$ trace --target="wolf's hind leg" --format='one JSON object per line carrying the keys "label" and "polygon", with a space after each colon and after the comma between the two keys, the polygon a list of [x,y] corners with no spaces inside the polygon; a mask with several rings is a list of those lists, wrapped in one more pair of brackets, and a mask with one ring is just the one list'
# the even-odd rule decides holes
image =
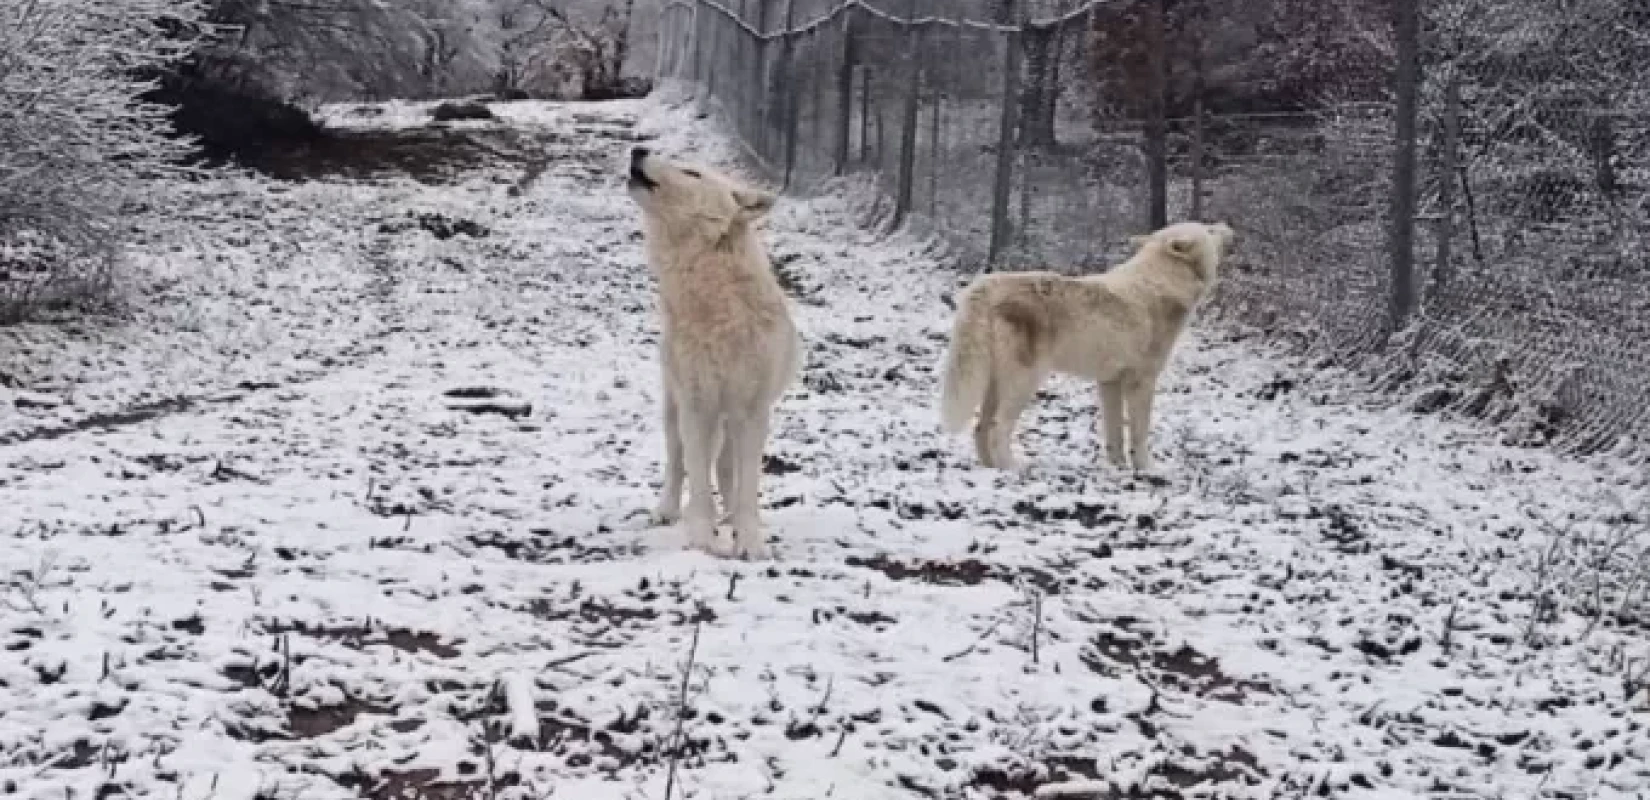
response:
{"label": "wolf's hind leg", "polygon": [[982,404],[978,412],[974,434],[976,454],[982,466],[994,469],[997,465],[993,442],[998,406],[996,384],[993,379],[988,384]]}
{"label": "wolf's hind leg", "polygon": [[1124,387],[1122,381],[1112,381],[1098,383],[1098,391],[1100,402],[1100,426],[1103,431],[1103,439],[1106,457],[1112,465],[1121,468],[1126,468],[1128,463],[1124,435]]}
{"label": "wolf's hind leg", "polygon": [[1003,369],[996,380],[997,406],[992,418],[992,429],[989,443],[993,454],[994,467],[1010,471],[1016,468],[1016,462],[1013,452],[1013,437],[1018,420],[1035,396],[1044,376],[1034,369],[1014,367]]}

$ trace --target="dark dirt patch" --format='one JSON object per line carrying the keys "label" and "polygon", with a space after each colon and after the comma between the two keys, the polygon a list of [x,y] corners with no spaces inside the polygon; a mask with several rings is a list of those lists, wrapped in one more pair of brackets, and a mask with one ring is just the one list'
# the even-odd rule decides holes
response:
{"label": "dark dirt patch", "polygon": [[243,154],[239,160],[246,166],[281,180],[372,179],[403,175],[426,184],[448,184],[466,172],[486,164],[504,161],[500,156],[515,150],[517,135],[507,129],[467,130],[433,128],[395,131],[323,131],[314,138],[272,146],[261,152]]}
{"label": "dark dirt patch", "polygon": [[[392,770],[381,773],[375,778],[362,775],[347,775],[334,779],[342,785],[357,792],[360,796],[369,800],[407,800],[412,797],[421,800],[481,800],[489,796],[486,780],[482,778],[453,782],[438,781],[441,771],[433,768],[400,771]],[[498,777],[497,782],[500,787],[518,786],[520,782],[519,774],[512,771]]]}
{"label": "dark dirt patch", "polygon": [[531,414],[533,407],[531,402],[521,399],[517,393],[510,390],[488,387],[461,387],[444,392],[445,405],[450,410],[474,414],[498,414],[513,419],[525,417]]}
{"label": "dark dirt patch", "polygon": [[909,580],[947,586],[975,586],[987,580],[1016,584],[1023,581],[1048,594],[1059,594],[1062,590],[1061,581],[1049,572],[1028,568],[1012,571],[974,559],[946,562],[929,560],[908,562],[895,561],[884,554],[867,559],[850,555],[844,562],[849,566],[873,569],[894,580]]}
{"label": "dark dirt patch", "polygon": [[804,468],[799,464],[777,455],[769,454],[763,454],[763,474],[768,475],[780,475],[801,472]]}
{"label": "dark dirt patch", "polygon": [[440,122],[467,120],[491,120],[496,117],[491,110],[485,104],[477,102],[443,102],[434,107],[431,112],[431,116],[435,121]]}
{"label": "dark dirt patch", "polygon": [[[1013,508],[1015,512],[1034,522],[1055,522],[1072,521],[1087,529],[1122,526],[1127,520],[1114,507],[1077,501],[1066,505],[1044,507],[1036,501],[1023,500],[1016,503]],[[1139,528],[1155,528],[1155,523],[1133,520]]]}
{"label": "dark dirt patch", "polygon": [[590,623],[604,623],[613,627],[643,627],[639,624],[665,617],[673,624],[682,625],[715,621],[716,615],[709,607],[702,604],[687,607],[685,602],[679,602],[676,606],[661,610],[650,605],[617,604],[607,598],[585,598],[581,601],[559,601],[547,598],[541,598],[529,602],[526,610],[534,616],[547,621],[562,621],[574,619]]}
{"label": "dark dirt patch", "polygon": [[182,631],[194,635],[202,635],[205,631],[205,624],[203,619],[198,614],[185,618],[174,620],[171,624],[172,629]]}
{"label": "dark dirt patch", "polygon": [[288,710],[288,728],[294,738],[310,739],[328,735],[350,725],[362,714],[390,715],[394,713],[395,708],[352,698],[340,704],[311,708],[293,707]]}
{"label": "dark dirt patch", "polygon": [[1144,673],[1159,685],[1209,699],[1238,704],[1251,694],[1272,694],[1272,689],[1264,684],[1231,677],[1222,671],[1218,660],[1207,656],[1185,644],[1171,648],[1157,641],[1152,631],[1136,627],[1139,621],[1126,616],[1111,620],[1114,630],[1103,630],[1097,634],[1082,656],[1084,663],[1098,674],[1115,675],[1119,666]]}
{"label": "dark dirt patch", "polygon": [[[1210,789],[1224,785],[1257,786],[1267,774],[1253,755],[1236,746],[1225,752],[1201,756],[1189,748],[1153,767],[1145,776],[1153,788],[1136,785],[1073,796],[1106,800],[1179,800],[1183,798],[1211,796]],[[976,769],[967,786],[982,791],[987,797],[1034,796],[1039,786],[1072,781],[1104,781],[1111,777],[1101,773],[1094,759],[1065,757],[1048,759],[1039,763]]]}
{"label": "dark dirt patch", "polygon": [[642,552],[640,544],[595,544],[587,537],[564,535],[559,536],[549,530],[533,529],[528,532],[530,538],[515,538],[499,532],[470,535],[465,538],[473,546],[498,548],[510,559],[537,564],[585,564],[610,561],[637,556]]}
{"label": "dark dirt patch", "polygon": [[[119,410],[89,414],[70,423],[17,431],[0,435],[0,447],[39,441],[50,441],[90,431],[109,431],[137,425],[163,417],[219,405],[228,405],[242,400],[245,396],[232,393],[205,397],[173,397],[155,401],[135,404]],[[278,384],[242,382],[235,388],[248,392],[277,388]]]}
{"label": "dark dirt patch", "polygon": [[506,417],[513,420],[524,418],[531,415],[533,407],[530,403],[513,404],[509,403],[483,402],[479,403],[468,403],[450,407],[454,410],[477,415],[494,414]]}
{"label": "dark dirt patch", "polygon": [[956,562],[923,561],[919,562],[902,562],[893,560],[882,554],[869,559],[853,556],[848,557],[845,563],[849,566],[872,569],[882,573],[893,580],[916,580],[921,582],[955,586],[975,586],[992,577],[993,567],[975,559],[967,559]]}
{"label": "dark dirt patch", "polygon": [[800,254],[790,253],[777,256],[772,259],[772,270],[778,283],[784,291],[799,303],[816,306],[824,306],[824,301],[818,297],[818,287],[809,285],[803,281],[800,271],[794,266],[804,257]]}
{"label": "dark dirt patch", "polygon": [[417,213],[409,211],[406,219],[386,221],[379,224],[378,230],[382,233],[393,234],[415,229],[420,229],[443,241],[461,235],[473,238],[485,238],[491,234],[491,230],[485,226],[472,220],[449,217],[445,215],[431,212]]}
{"label": "dark dirt patch", "polygon": [[0,447],[36,441],[49,441],[92,430],[110,430],[137,425],[170,414],[188,411],[195,407],[197,401],[187,398],[169,398],[164,400],[135,405],[123,410],[88,415],[70,424],[17,432],[0,436]]}
{"label": "dark dirt patch", "polygon": [[295,633],[313,638],[340,643],[354,649],[377,645],[386,645],[410,654],[424,653],[445,659],[458,656],[461,652],[452,644],[443,643],[437,634],[400,628],[370,627],[366,624],[346,625],[311,625],[301,621],[285,623],[276,623],[266,628],[266,632],[273,634]]}

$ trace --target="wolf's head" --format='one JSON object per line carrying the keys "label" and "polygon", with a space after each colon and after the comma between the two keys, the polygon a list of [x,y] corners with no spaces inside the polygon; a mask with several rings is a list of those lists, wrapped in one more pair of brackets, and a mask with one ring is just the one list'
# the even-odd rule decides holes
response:
{"label": "wolf's head", "polygon": [[631,197],[640,207],[650,230],[683,244],[690,242],[715,244],[744,231],[770,211],[777,199],[772,193],[745,186],[724,175],[699,165],[671,162],[640,146],[631,150],[628,169],[628,190]]}
{"label": "wolf's head", "polygon": [[1150,234],[1130,237],[1131,246],[1142,252],[1150,250],[1191,266],[1200,279],[1210,284],[1215,280],[1220,262],[1235,241],[1235,231],[1224,222],[1211,223],[1179,222],[1160,229]]}

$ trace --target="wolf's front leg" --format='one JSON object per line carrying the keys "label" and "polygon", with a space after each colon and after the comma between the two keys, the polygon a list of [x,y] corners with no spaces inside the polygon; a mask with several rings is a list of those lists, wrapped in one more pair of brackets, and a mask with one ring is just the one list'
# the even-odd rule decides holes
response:
{"label": "wolf's front leg", "polygon": [[663,395],[664,430],[666,442],[666,458],[662,489],[654,517],[655,524],[666,525],[675,523],[681,517],[681,498],[685,474],[684,468],[679,414],[672,391],[667,382]]}
{"label": "wolf's front leg", "polygon": [[712,482],[713,463],[721,444],[722,432],[715,415],[679,399],[678,407],[683,459],[688,493],[688,503],[684,519],[689,547],[716,554],[717,550],[715,531],[715,505]]}
{"label": "wolf's front leg", "polygon": [[742,419],[730,420],[727,447],[733,451],[734,491],[730,504],[733,539],[728,555],[751,559],[767,559],[772,557],[759,517],[760,499],[759,484],[762,472],[762,455],[769,432],[771,412],[767,409],[761,409]]}
{"label": "wolf's front leg", "polygon": [[1127,407],[1130,452],[1133,469],[1137,473],[1150,473],[1154,470],[1149,444],[1149,438],[1155,391],[1155,376],[1129,382],[1125,389],[1125,400]]}

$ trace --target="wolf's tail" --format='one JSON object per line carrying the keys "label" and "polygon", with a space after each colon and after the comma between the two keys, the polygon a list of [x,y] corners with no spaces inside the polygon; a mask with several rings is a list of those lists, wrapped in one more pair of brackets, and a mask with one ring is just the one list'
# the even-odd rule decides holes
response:
{"label": "wolf's tail", "polygon": [[990,312],[977,284],[966,289],[959,299],[957,315],[954,322],[942,380],[941,410],[942,424],[945,431],[955,433],[964,430],[983,401],[991,379]]}

